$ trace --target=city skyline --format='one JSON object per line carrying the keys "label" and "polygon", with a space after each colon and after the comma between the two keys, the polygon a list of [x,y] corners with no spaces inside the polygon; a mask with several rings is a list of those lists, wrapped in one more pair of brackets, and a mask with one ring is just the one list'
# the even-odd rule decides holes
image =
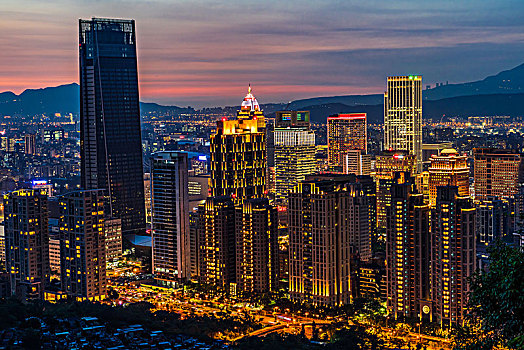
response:
{"label": "city skyline", "polygon": [[493,72],[511,68],[522,63],[524,25],[519,19],[521,3],[509,0],[502,2],[478,1],[476,5],[452,3],[444,11],[442,6],[424,2],[420,4],[373,2],[364,5],[353,2],[342,4],[337,3],[307,4],[298,3],[263,5],[249,2],[243,3],[211,4],[206,2],[170,4],[161,0],[146,4],[134,2],[124,8],[113,1],[91,4],[59,1],[22,7],[11,1],[4,5],[5,18],[0,23],[0,29],[6,34],[2,41],[0,91],[10,90],[20,94],[24,89],[59,85],[78,81],[76,45],[71,30],[78,18],[97,17],[112,17],[131,18],[137,21],[140,93],[144,101],[195,107],[236,104],[236,95],[251,81],[263,103],[278,102],[300,98],[335,95],[383,93],[384,76],[403,74],[422,74],[425,85],[448,81],[452,83],[481,79]]}

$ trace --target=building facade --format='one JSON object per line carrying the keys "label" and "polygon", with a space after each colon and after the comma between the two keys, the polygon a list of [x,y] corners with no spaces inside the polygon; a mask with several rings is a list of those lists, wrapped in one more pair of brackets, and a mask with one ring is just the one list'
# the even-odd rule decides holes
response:
{"label": "building facade", "polygon": [[387,306],[390,312],[396,318],[420,317],[423,312],[424,305],[431,304],[430,275],[430,259],[431,255],[430,244],[429,218],[430,208],[424,201],[423,195],[415,192],[413,180],[408,173],[396,173],[394,182],[391,186],[391,201],[386,210],[386,264],[387,286]]}
{"label": "building facade", "polygon": [[242,199],[259,198],[266,196],[266,153],[265,132],[258,132],[257,119],[224,120],[217,121],[217,133],[211,135],[210,151],[211,155],[211,163],[210,192],[213,197],[227,196],[232,198],[236,204],[240,204]]}
{"label": "building facade", "polygon": [[353,114],[340,114],[331,116],[327,118],[328,141],[328,162],[330,166],[343,167],[343,157],[348,150],[361,150],[364,154],[367,153],[367,118],[366,113],[355,113]]}
{"label": "building facade", "polygon": [[[317,179],[307,180],[298,184],[289,194],[288,218],[289,240],[289,286],[290,296],[292,300],[308,303],[313,305],[338,306],[351,302],[351,260],[353,256],[363,250],[364,240],[359,241],[366,231],[369,236],[368,204],[359,184],[349,182],[347,177],[332,177],[324,176]],[[360,247],[354,246],[362,243]]]}
{"label": "building facade", "polygon": [[522,181],[523,169],[522,155],[518,152],[511,150],[487,148],[477,148],[473,150],[474,164],[474,194],[476,200],[483,200],[491,196],[496,196],[500,198],[509,197],[513,197],[518,194],[519,189],[519,185]]}
{"label": "building facade", "polygon": [[125,20],[93,18],[93,20],[79,20],[80,91],[81,171],[81,184],[83,189],[105,189],[108,197],[107,211],[109,216],[122,219],[122,234],[145,234],[145,211],[140,116],[137,67],[135,24],[134,20]]}
{"label": "building facade", "polygon": [[376,156],[375,171],[376,190],[377,226],[380,230],[384,230],[386,226],[386,209],[389,205],[391,196],[390,186],[395,182],[393,181],[396,172],[403,172],[408,173],[411,175],[415,174],[416,160],[415,156],[406,151],[384,151]]}
{"label": "building facade", "polygon": [[387,90],[384,95],[384,150],[404,150],[415,156],[417,173],[422,170],[422,76],[411,75],[409,76],[396,76],[388,77],[387,82]]}
{"label": "building facade", "polygon": [[269,204],[269,200],[264,198],[245,200],[241,207],[237,208],[236,225],[236,269],[237,275],[236,280],[238,290],[250,293],[265,293],[278,290],[278,265],[279,267],[278,254],[279,249],[278,242],[278,225],[277,208]]}
{"label": "building facade", "polygon": [[431,214],[432,242],[432,264],[431,268],[432,278],[432,297],[434,305],[433,311],[436,320],[444,327],[460,324],[465,318],[467,310],[467,297],[470,290],[467,278],[473,274],[476,268],[475,221],[475,210],[472,201],[469,197],[460,196],[457,186],[438,187],[436,205]]}
{"label": "building facade", "polygon": [[297,183],[304,180],[306,176],[312,174],[316,171],[315,148],[315,133],[310,129],[309,120],[309,112],[302,111],[298,112],[294,111],[290,112],[277,112],[277,114],[273,136],[274,150],[275,184],[275,197],[280,201],[287,202],[287,195],[290,189],[294,187]]}
{"label": "building facade", "polygon": [[199,270],[200,282],[206,284],[215,285],[223,289],[228,289],[232,283],[236,283],[236,244],[235,240],[236,236],[236,213],[234,203],[230,196],[222,196],[220,197],[211,197],[207,198],[205,204],[201,205],[198,210],[199,220],[198,228],[199,244]]}
{"label": "building facade", "polygon": [[7,194],[3,196],[6,269],[9,274],[11,290],[10,294],[22,299],[37,299],[43,296],[44,289],[48,286],[50,277],[48,217],[47,194],[43,191],[22,189]]}
{"label": "building facade", "polygon": [[105,233],[104,216],[104,190],[79,190],[60,196],[60,216],[59,223],[60,227],[61,257],[61,281],[62,291],[69,296],[78,300],[86,300],[95,301],[105,299],[107,291]]}
{"label": "building facade", "polygon": [[457,186],[459,191],[459,196],[469,196],[469,168],[467,164],[467,156],[463,155],[464,156],[459,155],[457,151],[453,149],[446,149],[442,151],[440,156],[436,155],[431,156],[430,161],[428,190],[429,188],[429,201],[431,206],[436,205],[437,189],[440,186]]}
{"label": "building facade", "polygon": [[153,273],[159,282],[168,284],[190,278],[189,206],[188,183],[188,153],[167,151],[153,154],[151,159],[152,199],[152,247],[153,255],[152,259]]}

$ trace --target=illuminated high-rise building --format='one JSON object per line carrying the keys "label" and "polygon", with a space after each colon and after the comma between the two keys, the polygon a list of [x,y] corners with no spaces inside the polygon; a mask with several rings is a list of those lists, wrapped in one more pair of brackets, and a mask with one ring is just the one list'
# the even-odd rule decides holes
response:
{"label": "illuminated high-rise building", "polygon": [[122,234],[145,234],[145,214],[142,151],[137,65],[135,26],[134,20],[92,18],[93,20],[79,20],[80,94],[80,124],[81,184],[84,189],[104,189],[108,198],[107,215],[122,220]]}
{"label": "illuminated high-rise building", "polygon": [[101,300],[105,298],[107,293],[106,260],[104,205],[105,194],[103,190],[78,190],[64,195],[60,197],[59,219],[61,251],[61,280],[62,291],[69,296],[79,300]]}
{"label": "illuminated high-rise building", "polygon": [[6,255],[6,269],[10,277],[10,294],[23,299],[37,299],[43,296],[44,289],[48,286],[50,277],[49,253],[48,210],[48,202],[46,192],[42,191],[21,189],[7,194],[3,196],[4,212],[4,227]]}
{"label": "illuminated high-rise building", "polygon": [[328,162],[331,167],[343,167],[343,155],[349,150],[361,150],[364,154],[367,153],[367,118],[366,113],[356,113],[352,114],[340,114],[331,116],[327,118],[328,148]]}
{"label": "illuminated high-rise building", "polygon": [[430,243],[429,218],[430,206],[424,203],[423,195],[418,193],[414,189],[413,178],[409,177],[409,173],[400,172],[395,174],[390,190],[391,194],[390,204],[386,209],[386,249],[387,283],[387,307],[395,318],[402,317],[418,317],[424,313],[423,309],[425,304],[426,310],[431,307],[430,273]]}
{"label": "illuminated high-rise building", "polygon": [[275,177],[276,186],[275,193],[275,197],[283,202],[287,202],[287,194],[297,183],[304,180],[306,176],[312,174],[316,171],[315,148],[315,133],[310,129],[309,118],[309,112],[305,111],[284,111],[277,112],[273,136],[274,142],[274,155]]}
{"label": "illuminated high-rise building", "polygon": [[453,149],[446,149],[441,151],[441,155],[432,155],[430,160],[428,190],[429,188],[429,202],[432,207],[436,204],[437,188],[440,186],[458,186],[459,196],[469,196],[469,168],[467,164],[467,156],[463,155],[464,156],[459,155],[457,151]]}
{"label": "illuminated high-rise building", "polygon": [[343,156],[343,174],[370,175],[371,171],[371,155],[367,155],[361,150],[348,150]]}
{"label": "illuminated high-rise building", "polygon": [[278,290],[278,265],[279,267],[278,225],[277,208],[269,204],[269,200],[265,198],[260,198],[256,199],[250,199],[243,202],[242,206],[237,208],[236,229],[236,282],[239,290],[250,293],[265,293]]}
{"label": "illuminated high-rise building", "polygon": [[228,120],[224,118],[218,120],[216,133],[211,135],[210,149],[211,157],[210,163],[211,169],[210,186],[210,192],[213,197],[227,196],[232,198],[236,204],[240,204],[243,199],[260,198],[266,196],[266,178],[267,166],[266,143],[265,122],[259,112],[258,103],[250,91],[242,103],[237,120]]}
{"label": "illuminated high-rise building", "polygon": [[376,198],[377,227],[384,230],[386,223],[386,209],[389,205],[391,197],[390,187],[392,183],[396,172],[404,172],[413,175],[415,172],[416,157],[407,151],[384,151],[376,156],[375,169],[375,178],[377,187],[376,194]]}
{"label": "illuminated high-rise building", "polygon": [[349,177],[321,176],[316,179],[307,180],[300,183],[290,192],[288,212],[289,220],[289,291],[292,300],[309,303],[314,305],[335,306],[349,303],[351,299],[350,272],[351,255],[359,254],[366,256],[370,253],[368,197],[363,192],[362,185],[348,181]]}
{"label": "illuminated high-rise building", "polygon": [[507,197],[514,197],[518,192],[518,185],[522,182],[523,174],[523,167],[522,156],[519,152],[511,150],[487,148],[477,148],[473,150],[474,164],[474,194],[476,200],[483,200],[491,196],[496,196],[500,198]]}
{"label": "illuminated high-rise building", "polygon": [[387,90],[384,95],[384,149],[398,151],[403,150],[415,155],[417,172],[422,171],[422,77],[411,75],[409,76],[398,76],[388,77],[387,82]]}
{"label": "illuminated high-rise building", "polygon": [[250,84],[248,88],[248,93],[242,102],[240,110],[238,110],[237,115],[237,119],[242,120],[257,120],[257,127],[259,132],[264,132],[266,127],[265,118],[263,112],[260,108],[258,101],[252,93]]}
{"label": "illuminated high-rise building", "polygon": [[189,217],[188,172],[188,154],[183,152],[166,151],[153,154],[151,160],[151,168],[152,218],[152,270],[156,280],[162,284],[171,285],[176,282],[189,278],[190,274]]}
{"label": "illuminated high-rise building", "polygon": [[433,310],[436,320],[444,327],[461,324],[465,318],[467,310],[467,299],[470,288],[467,280],[474,272],[476,268],[475,221],[475,210],[471,199],[466,196],[460,196],[457,186],[443,186],[437,188],[437,195],[436,204],[431,213],[432,261],[431,271],[432,277],[432,298],[434,306]]}
{"label": "illuminated high-rise building", "polygon": [[200,282],[217,286],[223,289],[228,289],[232,283],[236,283],[236,215],[235,204],[230,196],[222,196],[220,197],[211,197],[207,198],[205,204],[199,206],[198,213],[198,243],[200,247],[199,252],[199,272]]}

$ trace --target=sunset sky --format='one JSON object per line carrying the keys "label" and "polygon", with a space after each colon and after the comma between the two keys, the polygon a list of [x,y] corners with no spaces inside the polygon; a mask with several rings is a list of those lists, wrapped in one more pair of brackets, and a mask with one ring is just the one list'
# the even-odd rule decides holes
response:
{"label": "sunset sky", "polygon": [[136,20],[141,101],[196,107],[239,104],[245,94],[249,82],[253,87],[253,92],[260,103],[280,102],[308,97],[383,92],[387,75],[422,74],[426,85],[438,82],[462,82],[480,79],[524,63],[524,0],[402,1],[309,1],[185,1],[52,0],[48,1],[0,0],[0,91],[10,90],[20,94],[24,89],[59,85],[78,81],[78,19],[96,17],[132,18]]}

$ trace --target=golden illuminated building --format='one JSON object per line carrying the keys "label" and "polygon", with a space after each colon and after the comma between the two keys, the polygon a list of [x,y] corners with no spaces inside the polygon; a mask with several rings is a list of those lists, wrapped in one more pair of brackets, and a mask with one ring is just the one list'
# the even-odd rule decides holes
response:
{"label": "golden illuminated building", "polygon": [[79,190],[60,196],[59,221],[61,249],[61,289],[69,296],[78,300],[100,300],[105,299],[107,292],[106,257],[104,207],[104,190]]}
{"label": "golden illuminated building", "polygon": [[432,275],[432,298],[434,305],[434,315],[437,321],[444,327],[461,324],[467,313],[467,298],[470,291],[468,279],[476,270],[475,214],[475,209],[470,198],[466,196],[460,196],[457,186],[438,187],[436,204],[431,213],[432,261],[431,271]]}
{"label": "golden illuminated building", "polygon": [[430,256],[429,205],[425,204],[423,196],[414,190],[413,178],[408,173],[400,172],[395,174],[390,189],[391,195],[390,204],[386,209],[386,255],[387,277],[387,306],[390,312],[395,318],[402,317],[418,317],[422,312],[423,305],[430,304],[430,281],[429,268]]}
{"label": "golden illuminated building", "polygon": [[10,278],[10,293],[24,300],[41,298],[45,288],[49,285],[50,273],[49,259],[48,202],[45,190],[32,190],[22,189],[7,194],[3,196],[6,258],[6,268]]}
{"label": "golden illuminated building", "polygon": [[328,148],[328,162],[331,167],[342,167],[344,162],[343,157],[348,150],[361,150],[364,154],[367,153],[367,120],[366,113],[356,113],[352,114],[340,114],[331,116],[327,118]]}
{"label": "golden illuminated building", "polygon": [[301,182],[290,192],[288,212],[289,222],[289,292],[292,300],[316,305],[331,306],[338,306],[350,303],[351,299],[350,270],[350,263],[352,254],[360,254],[363,260],[367,260],[371,254],[369,224],[369,198],[364,192],[361,184],[348,182],[349,177],[333,177],[324,176]]}
{"label": "golden illuminated building", "polygon": [[416,161],[415,156],[406,151],[384,151],[376,156],[375,169],[375,179],[377,187],[376,195],[377,207],[377,227],[383,229],[385,228],[386,209],[389,205],[391,196],[390,187],[393,182],[391,180],[393,179],[396,172],[405,172],[411,175],[415,174],[415,167]]}
{"label": "golden illuminated building", "polygon": [[231,283],[236,282],[236,250],[235,235],[236,237],[235,225],[236,215],[234,203],[229,195],[228,196],[212,197],[207,198],[205,204],[199,206],[198,213],[199,218],[197,219],[199,223],[197,228],[199,249],[199,266],[200,282],[207,284],[215,285],[223,289],[227,289]]}
{"label": "golden illuminated building", "polygon": [[474,188],[475,200],[484,200],[491,196],[496,196],[500,198],[507,197],[514,197],[518,192],[518,184],[522,181],[523,169],[522,155],[518,152],[511,150],[499,149],[477,148],[473,150],[474,164]]}
{"label": "golden illuminated building", "polygon": [[224,119],[217,121],[217,133],[211,135],[210,151],[211,155],[210,165],[211,167],[210,188],[212,196],[230,196],[238,204],[243,199],[264,197],[266,193],[266,136],[265,131],[259,131],[259,119],[246,119],[230,120]]}
{"label": "golden illuminated building", "polygon": [[389,150],[403,150],[415,155],[417,173],[422,170],[422,76],[409,75],[411,76],[396,76],[388,77],[387,82],[387,90],[384,94],[384,149]]}
{"label": "golden illuminated building", "polygon": [[236,282],[239,290],[249,293],[265,293],[278,290],[278,265],[279,267],[278,225],[277,208],[269,204],[269,200],[265,198],[251,199],[243,201],[242,206],[237,208],[236,229],[236,245],[237,273]]}
{"label": "golden illuminated building", "polygon": [[237,119],[242,120],[256,120],[257,127],[259,132],[264,132],[266,127],[265,118],[263,112],[260,108],[259,104],[252,92],[251,86],[249,84],[248,89],[248,93],[242,102],[240,110],[237,111]]}
{"label": "golden illuminated building", "polygon": [[460,196],[469,196],[469,168],[467,164],[467,157],[458,155],[457,151],[453,149],[447,149],[442,151],[440,156],[434,155],[430,157],[431,164],[429,170],[429,180],[428,184],[429,194],[429,202],[431,206],[434,206],[436,202],[437,192],[437,187],[442,186],[457,186]]}

